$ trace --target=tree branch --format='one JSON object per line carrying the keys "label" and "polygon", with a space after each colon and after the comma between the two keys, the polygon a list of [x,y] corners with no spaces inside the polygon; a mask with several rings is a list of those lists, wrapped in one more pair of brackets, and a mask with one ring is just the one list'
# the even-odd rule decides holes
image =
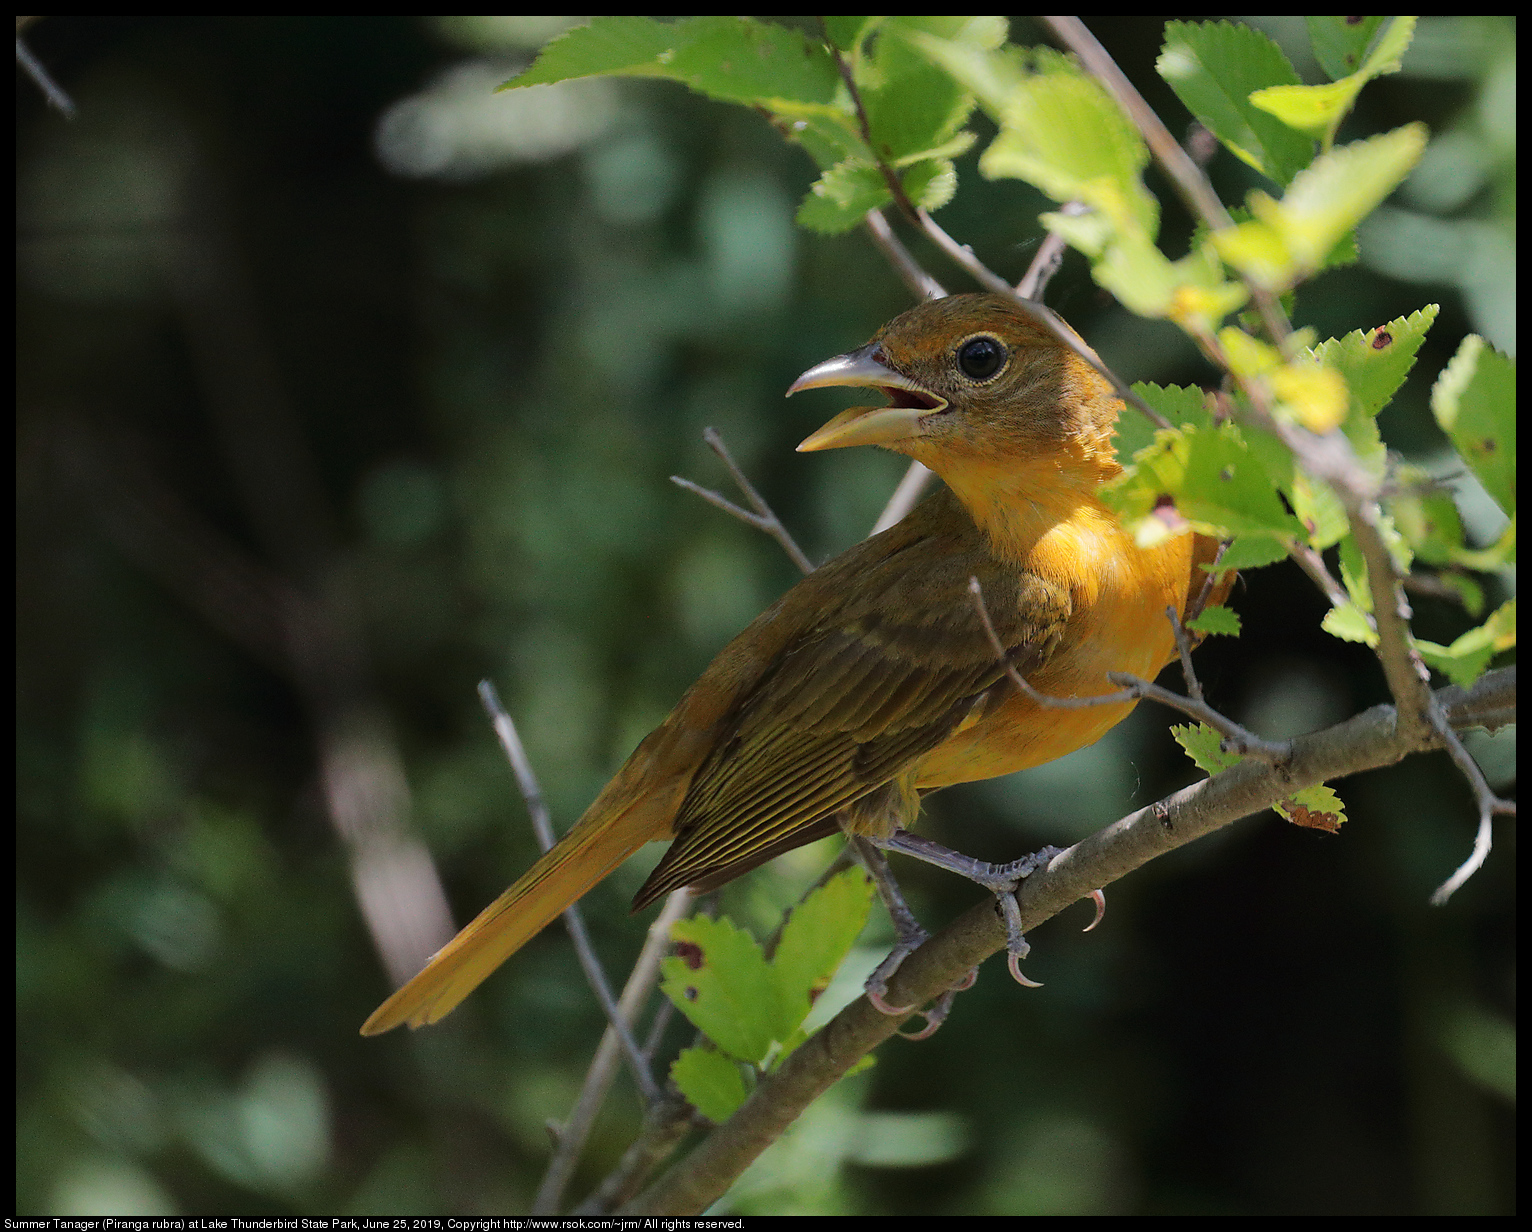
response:
{"label": "tree branch", "polygon": [[[645,1105],[658,1098],[659,1091],[646,1060],[622,1015],[591,941],[578,902],[571,904],[562,914],[583,971],[622,1047]],[[487,678],[478,685],[479,696],[509,762],[528,810],[533,830],[541,851],[547,853],[556,841],[547,804],[512,718],[504,708],[493,684]]]}
{"label": "tree branch", "polygon": [[[1401,735],[1394,706],[1378,705],[1332,728],[1294,739],[1291,760],[1281,768],[1248,760],[1123,818],[1062,853],[1024,881],[1018,895],[1023,927],[1028,931],[1090,893],[1161,855],[1264,809],[1306,787],[1394,763],[1411,754],[1441,745],[1434,730],[1412,743]],[[753,1160],[785,1131],[801,1112],[869,1051],[893,1035],[904,1020],[878,1013],[865,998],[858,998],[792,1054],[779,1070],[764,1077],[743,1106],[689,1155],[622,1212],[649,1215],[695,1213],[714,1203]],[[892,979],[889,998],[898,1004],[920,1005],[935,997],[1005,944],[1004,930],[991,899],[985,898],[910,956]],[[1487,673],[1470,691],[1444,690],[1439,696],[1450,724],[1474,720],[1474,716],[1514,708],[1514,670]]]}

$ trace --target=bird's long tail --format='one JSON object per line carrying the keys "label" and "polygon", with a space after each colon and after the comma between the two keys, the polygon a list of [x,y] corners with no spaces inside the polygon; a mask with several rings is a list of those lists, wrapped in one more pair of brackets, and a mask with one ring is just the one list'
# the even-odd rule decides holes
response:
{"label": "bird's long tail", "polygon": [[406,1022],[413,1028],[434,1023],[450,1012],[501,964],[647,841],[668,837],[673,808],[649,795],[609,802],[610,788],[572,829],[525,874],[433,956],[425,968],[384,1002],[361,1027],[362,1035],[375,1035]]}

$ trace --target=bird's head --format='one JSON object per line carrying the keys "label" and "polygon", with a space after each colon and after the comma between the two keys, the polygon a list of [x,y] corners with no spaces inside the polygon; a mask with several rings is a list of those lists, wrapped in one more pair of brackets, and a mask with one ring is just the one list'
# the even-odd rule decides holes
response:
{"label": "bird's head", "polygon": [[1103,378],[1009,298],[994,294],[964,294],[922,303],[892,320],[865,346],[812,367],[795,381],[787,393],[832,385],[875,388],[887,397],[887,406],[850,408],[835,417],[797,446],[802,452],[873,443],[913,457],[945,477],[954,468],[1028,460],[1080,471],[1098,481],[1117,471],[1110,439],[1121,404]]}

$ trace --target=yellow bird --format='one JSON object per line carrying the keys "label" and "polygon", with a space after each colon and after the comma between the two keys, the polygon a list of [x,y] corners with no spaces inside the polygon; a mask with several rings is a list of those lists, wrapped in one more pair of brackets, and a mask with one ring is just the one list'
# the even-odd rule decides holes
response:
{"label": "yellow bird", "polygon": [[437,1022],[546,925],[648,841],[674,840],[633,901],[636,911],[678,887],[714,888],[772,857],[840,829],[878,849],[901,850],[966,873],[1020,866],[984,866],[910,834],[922,792],[1038,766],[1096,741],[1131,710],[1132,702],[1067,710],[1043,707],[1010,684],[975,611],[968,583],[977,578],[996,631],[1014,667],[1042,694],[1067,698],[1112,693],[1108,671],[1153,678],[1177,652],[1166,606],[1184,614],[1202,590],[1217,544],[1188,532],[1140,549],[1098,497],[1100,486],[1121,472],[1110,441],[1122,404],[1102,377],[1006,297],[981,293],[926,302],[895,318],[864,347],[811,368],[788,391],[848,385],[880,391],[888,404],[844,411],[802,443],[800,451],[875,444],[920,460],[945,484],[893,528],[861,542],[800,581],[723,649],[661,725],[645,738],[572,830],[365,1021],[363,1034]]}

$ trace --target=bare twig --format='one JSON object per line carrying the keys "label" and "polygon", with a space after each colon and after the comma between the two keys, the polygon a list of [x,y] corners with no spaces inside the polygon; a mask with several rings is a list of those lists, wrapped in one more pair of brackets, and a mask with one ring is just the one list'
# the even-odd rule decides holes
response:
{"label": "bare twig", "polygon": [[72,99],[57,83],[19,35],[16,39],[16,59],[21,68],[29,76],[51,106],[71,120],[76,115],[76,107]]}
{"label": "bare twig", "polygon": [[988,291],[1018,299],[1017,293],[1008,281],[987,267],[976,255],[970,246],[958,242],[930,217],[928,212],[921,210],[915,220],[926,236],[950,259]]}
{"label": "bare twig", "polygon": [[[1047,16],[1043,20],[1117,100],[1144,137],[1153,155],[1172,180],[1194,214],[1204,219],[1212,230],[1226,230],[1234,224],[1203,171],[1174,137],[1079,17]],[[1250,285],[1252,296],[1272,338],[1286,359],[1291,359],[1291,329],[1275,297],[1267,289]]]}
{"label": "bare twig", "polygon": [[[863,139],[902,213],[925,233],[937,246],[988,290],[1012,298],[1061,342],[1087,362],[1111,384],[1121,398],[1161,427],[1171,426],[1162,416],[1134,393],[1124,382],[1108,369],[1089,347],[1053,313],[1039,302],[1023,297],[1008,282],[979,261],[970,247],[958,243],[937,224],[926,210],[910,201],[895,170],[874,144],[866,111],[849,65],[838,49],[834,51],[838,68],[851,96]],[[1047,281],[1042,272],[1044,265],[1037,265],[1036,281]],[[904,274],[902,266],[897,260],[894,267]],[[1030,269],[1023,285],[1034,276]],[[922,284],[918,293],[927,294]]]}
{"label": "bare twig", "polygon": [[1342,607],[1350,603],[1349,595],[1339,581],[1328,571],[1321,554],[1299,540],[1289,550],[1289,555],[1335,607]]}
{"label": "bare twig", "polygon": [[[1426,597],[1442,599],[1460,606],[1467,606],[1463,592],[1444,581],[1442,574],[1412,572],[1402,578],[1402,584],[1408,592]],[[1448,571],[1448,575],[1456,575],[1456,571]]]}
{"label": "bare twig", "polygon": [[[1280,437],[1307,472],[1329,484],[1346,508],[1350,530],[1364,558],[1373,600],[1372,624],[1377,633],[1376,654],[1397,707],[1397,719],[1407,740],[1419,739],[1424,731],[1435,731],[1467,778],[1480,804],[1480,825],[1473,855],[1433,899],[1440,902],[1483,862],[1490,840],[1489,815],[1501,810],[1466,751],[1433,711],[1428,672],[1414,650],[1409,627],[1410,608],[1380,527],[1379,485],[1364,472],[1344,436],[1338,430],[1319,436],[1275,419],[1260,382],[1234,373],[1250,404],[1255,422]],[[1233,224],[1203,171],[1179,145],[1088,29],[1076,17],[1045,17],[1046,22],[1114,96],[1140,130],[1153,153],[1195,213],[1213,230],[1224,230]],[[1244,277],[1267,331],[1286,360],[1294,358],[1291,328],[1272,291]],[[1198,338],[1204,350],[1227,371],[1235,372],[1211,335]],[[1303,567],[1318,581],[1315,558],[1294,553]],[[1320,581],[1334,602],[1337,588]]]}
{"label": "bare twig", "polygon": [[[603,968],[591,942],[579,905],[575,903],[564,910],[563,917],[583,971],[626,1055],[636,1083],[646,1104],[658,1098],[659,1090],[650,1072],[648,1063],[620,1013]],[[502,704],[493,683],[486,679],[478,685],[479,696],[509,762],[526,805],[540,850],[547,853],[556,841],[545,799],[513,720]]]}
{"label": "bare twig", "polygon": [[917,208],[908,196],[896,171],[886,160],[882,151],[878,150],[873,140],[868,116],[850,65],[841,52],[826,38],[826,43],[832,50],[841,78],[847,88],[857,116],[861,136],[869,152],[875,160],[896,205],[911,222],[915,222]]}
{"label": "bare twig", "polygon": [[926,211],[920,210],[918,219],[923,231],[940,249],[988,290],[1009,297],[1054,337],[1088,364],[1109,383],[1120,398],[1146,416],[1159,427],[1170,427],[1169,422],[1138,395],[1099,358],[1059,316],[1041,302],[1020,298],[1008,282],[979,261],[969,246],[960,244],[935,222]]}
{"label": "bare twig", "polygon": [[616,1206],[629,1200],[650,1177],[654,1171],[677,1147],[697,1118],[689,1103],[678,1094],[664,1099],[647,1109],[639,1135],[626,1151],[616,1167],[572,1213],[576,1215],[595,1215],[608,1213]]}
{"label": "bare twig", "polygon": [[[581,1152],[614,1077],[621,1048],[615,1029],[609,1025],[590,1065],[579,1097],[559,1135],[556,1148],[532,1205],[533,1214],[552,1214],[558,1209]],[[671,926],[689,911],[694,896],[685,888],[670,893],[660,914],[650,926],[644,946],[618,1001],[618,1018],[630,1028],[649,999],[658,978],[660,960],[669,948]]]}
{"label": "bare twig", "polygon": [[[1084,697],[1061,698],[1041,693],[1017,672],[995,630],[987,610],[977,577],[970,577],[969,589],[974,605],[989,641],[1011,682],[1030,699],[1044,708],[1077,709],[1150,700],[1180,711],[1220,732],[1225,738],[1222,744],[1224,750],[1278,765],[1291,757],[1291,744],[1266,741],[1212,708],[1199,698],[1185,697],[1129,673],[1108,672],[1107,679],[1120,687],[1118,692]],[[1170,608],[1173,626],[1179,631],[1179,624]]]}
{"label": "bare twig", "polygon": [[1228,571],[1218,567],[1232,540],[1225,540],[1219,543],[1218,550],[1211,565],[1206,571],[1206,577],[1197,597],[1187,610],[1187,621],[1194,621],[1205,611],[1212,592],[1221,574]]}
{"label": "bare twig", "polygon": [[[1041,301],[1048,283],[1061,266],[1067,243],[1057,234],[1049,232],[1044,237],[1026,273],[1016,286],[1014,293],[1025,300]],[[1080,202],[1067,202],[1059,209],[1061,214],[1076,215],[1085,212],[1085,208]]]}
{"label": "bare twig", "polygon": [[1429,719],[1433,730],[1441,737],[1448,753],[1473,790],[1478,811],[1478,825],[1470,857],[1431,895],[1432,905],[1441,906],[1483,865],[1492,848],[1492,817],[1497,813],[1515,816],[1516,803],[1496,797],[1480,769],[1449,724],[1445,711],[1438,698],[1433,695],[1430,699]]}
{"label": "bare twig", "polygon": [[913,508],[935,474],[919,462],[912,460],[900,482],[874,524],[871,534],[877,534],[900,522]]}
{"label": "bare twig", "polygon": [[1192,646],[1184,628],[1173,606],[1167,605],[1166,614],[1172,626],[1189,697],[1194,701],[1201,702],[1205,700],[1201,686],[1191,661]]}
{"label": "bare twig", "polygon": [[716,429],[709,427],[703,433],[704,440],[724,462],[734,480],[756,511],[752,513],[734,504],[718,493],[678,476],[671,477],[673,483],[700,496],[710,503],[772,537],[781,545],[801,571],[807,574],[813,572],[813,565],[769,506],[757,492],[729,453]]}
{"label": "bare twig", "polygon": [[898,239],[881,210],[870,210],[864,218],[864,226],[877,246],[911,292],[919,299],[928,300],[943,298],[948,294],[941,284],[921,266]]}
{"label": "bare twig", "polygon": [[[1086,896],[1161,855],[1265,809],[1304,788],[1399,761],[1403,757],[1437,745],[1437,732],[1428,732],[1422,745],[1409,746],[1399,731],[1393,706],[1379,705],[1327,730],[1294,739],[1291,760],[1279,767],[1248,761],[1183,789],[1096,832],[1026,879],[1018,893],[1022,927],[1029,930]],[[879,1013],[865,998],[858,998],[761,1081],[744,1105],[679,1164],[624,1209],[627,1214],[684,1214],[704,1210],[821,1094],[862,1057],[897,1032],[901,1021]],[[919,1004],[932,999],[1005,944],[1005,930],[988,896],[911,955],[894,978],[889,994],[899,1004]],[[1514,671],[1489,672],[1471,690],[1443,690],[1439,696],[1454,727],[1464,714],[1498,713],[1514,705]]]}

